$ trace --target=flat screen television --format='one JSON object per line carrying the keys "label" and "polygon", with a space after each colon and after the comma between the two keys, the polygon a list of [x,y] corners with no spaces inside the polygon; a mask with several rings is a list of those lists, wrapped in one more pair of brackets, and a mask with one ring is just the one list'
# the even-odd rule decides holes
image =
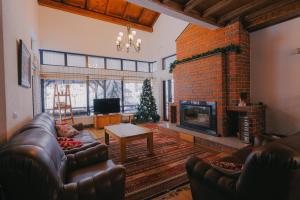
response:
{"label": "flat screen television", "polygon": [[94,114],[104,114],[115,113],[119,113],[120,111],[120,98],[110,98],[106,99],[94,99]]}

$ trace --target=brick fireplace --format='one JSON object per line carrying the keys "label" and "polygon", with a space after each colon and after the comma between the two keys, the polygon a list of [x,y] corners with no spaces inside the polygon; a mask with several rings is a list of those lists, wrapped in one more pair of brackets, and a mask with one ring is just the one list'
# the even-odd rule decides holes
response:
{"label": "brick fireplace", "polygon": [[[229,52],[231,53],[218,53],[202,58],[177,65],[173,72],[174,84],[174,95],[175,105],[177,109],[177,124],[182,126],[182,107],[180,103],[183,101],[196,102],[216,102],[216,127],[215,131],[217,135],[224,136],[232,135],[228,122],[230,121],[229,117],[231,112],[240,112],[237,108],[241,93],[245,93],[247,97],[246,101],[250,102],[250,76],[249,33],[245,31],[240,23],[237,22],[228,26],[214,30],[210,30],[194,25],[189,25],[176,40],[177,52],[177,61],[198,54],[227,46],[231,44],[239,45],[241,49],[241,53]],[[252,110],[252,106],[245,106],[242,113],[247,113],[247,109]],[[264,126],[264,123],[257,125]]]}

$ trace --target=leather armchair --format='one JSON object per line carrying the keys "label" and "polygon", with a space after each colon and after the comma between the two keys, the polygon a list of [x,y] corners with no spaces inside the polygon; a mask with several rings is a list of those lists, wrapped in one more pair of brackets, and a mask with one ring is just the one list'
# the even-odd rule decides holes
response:
{"label": "leather armchair", "polygon": [[244,163],[244,167],[241,174],[235,177],[227,175],[214,169],[207,163],[198,158],[194,157],[191,158],[187,161],[186,166],[187,173],[189,178],[193,197],[194,200],[232,200],[236,199],[241,200],[251,200],[255,199],[262,200],[268,199],[277,200],[293,200],[300,199],[299,185],[300,183],[300,132],[294,135],[286,138],[276,140],[265,145],[257,148],[252,152],[250,148],[241,150],[228,157],[221,159],[223,160]]}
{"label": "leather armchair", "polygon": [[63,200],[98,199],[121,200],[125,198],[125,168],[120,165],[116,165],[110,160],[108,160],[108,151],[106,145],[100,144],[73,154],[66,155],[61,149],[55,138],[50,134],[41,134],[44,129],[40,127],[28,129],[15,136],[6,144],[0,150],[0,184],[6,200],[30,199],[31,200]]}

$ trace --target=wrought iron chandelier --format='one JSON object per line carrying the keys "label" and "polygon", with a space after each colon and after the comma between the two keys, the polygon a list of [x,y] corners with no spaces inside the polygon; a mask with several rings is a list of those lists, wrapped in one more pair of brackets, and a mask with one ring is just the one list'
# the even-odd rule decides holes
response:
{"label": "wrought iron chandelier", "polygon": [[131,29],[130,25],[128,25],[127,28],[127,37],[126,35],[125,37],[123,32],[119,32],[116,43],[117,51],[127,50],[126,51],[128,54],[130,50],[130,48],[134,48],[136,52],[140,52],[141,48],[141,43],[142,41],[139,37],[136,41],[135,38],[135,37],[137,33],[136,31]]}

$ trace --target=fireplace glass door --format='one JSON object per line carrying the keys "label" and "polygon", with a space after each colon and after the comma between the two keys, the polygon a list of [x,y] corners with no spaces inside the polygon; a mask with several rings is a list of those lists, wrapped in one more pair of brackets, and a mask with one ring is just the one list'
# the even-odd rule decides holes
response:
{"label": "fireplace glass door", "polygon": [[196,125],[204,127],[210,127],[210,118],[211,110],[209,106],[198,106],[188,105],[190,106],[186,106],[183,111],[183,118],[184,122],[192,125]]}
{"label": "fireplace glass door", "polygon": [[214,135],[217,135],[216,128],[217,130],[217,124],[216,106],[217,106],[216,102],[200,101],[180,101],[180,126],[184,128],[195,130],[201,132],[203,132]]}

